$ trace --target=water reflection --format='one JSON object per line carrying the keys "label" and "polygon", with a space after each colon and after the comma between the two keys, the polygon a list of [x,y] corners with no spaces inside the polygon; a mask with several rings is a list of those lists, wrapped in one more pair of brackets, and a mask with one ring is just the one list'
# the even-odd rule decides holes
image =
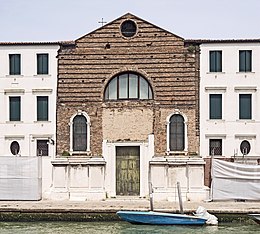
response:
{"label": "water reflection", "polygon": [[208,233],[221,234],[227,233],[246,234],[255,233],[259,232],[259,226],[255,224],[225,223],[218,226],[204,226],[200,227],[180,226],[160,226],[138,225],[132,225],[125,222],[0,222],[0,233],[11,234],[15,233],[24,234],[34,234],[43,233],[50,234],[48,233],[54,234],[58,233],[62,234],[71,233],[75,234],[79,233],[102,234],[100,233],[111,234],[132,234],[139,233],[137,234],[150,233],[162,233],[195,234],[204,234]]}

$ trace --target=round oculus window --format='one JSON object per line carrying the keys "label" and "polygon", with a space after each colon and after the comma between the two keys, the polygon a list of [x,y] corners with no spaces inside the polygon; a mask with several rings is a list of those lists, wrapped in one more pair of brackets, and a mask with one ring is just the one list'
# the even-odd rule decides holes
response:
{"label": "round oculus window", "polygon": [[17,155],[19,153],[20,149],[19,143],[17,141],[13,141],[10,146],[11,153],[14,155]]}
{"label": "round oculus window", "polygon": [[121,25],[121,32],[124,37],[132,37],[136,34],[137,30],[137,26],[135,22],[131,20],[128,20],[124,21]]}
{"label": "round oculus window", "polygon": [[243,155],[246,155],[250,152],[251,148],[250,143],[246,140],[245,140],[241,142],[240,146],[240,150]]}

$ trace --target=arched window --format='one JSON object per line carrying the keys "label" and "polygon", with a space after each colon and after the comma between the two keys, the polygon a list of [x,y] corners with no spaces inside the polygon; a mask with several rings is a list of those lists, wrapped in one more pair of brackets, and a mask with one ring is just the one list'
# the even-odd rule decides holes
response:
{"label": "arched window", "polygon": [[240,150],[243,155],[245,155],[249,154],[250,150],[251,150],[251,146],[249,142],[247,140],[243,140],[240,145]]}
{"label": "arched window", "polygon": [[104,99],[107,100],[117,100],[136,99],[152,99],[153,95],[151,87],[147,80],[143,77],[142,76],[135,73],[124,73],[119,75],[118,75],[111,79],[107,86],[105,90],[105,95]]}
{"label": "arched window", "polygon": [[76,115],[73,120],[73,141],[72,150],[75,151],[87,151],[87,119],[82,115]]}
{"label": "arched window", "polygon": [[169,145],[169,151],[184,151],[185,149],[185,128],[184,119],[182,115],[178,114],[173,114],[175,115],[172,115],[169,121],[169,141],[168,139]]}
{"label": "arched window", "polygon": [[20,151],[20,146],[18,142],[17,141],[13,141],[10,146],[10,150],[13,155],[17,155]]}

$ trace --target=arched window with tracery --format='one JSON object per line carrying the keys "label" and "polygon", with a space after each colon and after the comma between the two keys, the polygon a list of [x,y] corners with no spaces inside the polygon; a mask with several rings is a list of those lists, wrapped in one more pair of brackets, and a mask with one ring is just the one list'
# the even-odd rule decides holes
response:
{"label": "arched window with tracery", "polygon": [[104,98],[106,101],[113,100],[120,100],[139,99],[143,100],[148,99],[153,99],[153,94],[152,89],[148,81],[142,76],[136,73],[128,72],[124,73],[122,73],[113,77],[107,85],[105,89],[105,93]]}
{"label": "arched window with tracery", "polygon": [[176,151],[186,151],[186,126],[184,117],[180,114],[174,114],[169,117],[167,129],[167,138],[168,136],[167,145],[167,151],[171,151],[169,152]]}
{"label": "arched window with tracery", "polygon": [[87,122],[85,117],[81,115],[78,115],[74,117],[73,124],[73,151],[86,151],[87,147]]}

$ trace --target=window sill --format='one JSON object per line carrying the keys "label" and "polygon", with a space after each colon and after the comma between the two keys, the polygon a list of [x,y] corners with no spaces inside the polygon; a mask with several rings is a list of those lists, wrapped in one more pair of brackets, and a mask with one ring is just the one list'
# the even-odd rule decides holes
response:
{"label": "window sill", "polygon": [[21,78],[25,76],[22,75],[6,75],[7,78]]}
{"label": "window sill", "polygon": [[248,71],[243,71],[239,72],[236,72],[236,74],[255,74],[255,72],[250,71],[246,72]]}
{"label": "window sill", "polygon": [[51,123],[51,121],[47,120],[45,121],[34,121],[34,123],[39,123],[40,124],[47,123]]}
{"label": "window sill", "polygon": [[256,121],[253,119],[237,119],[236,122],[247,123],[253,123]]}
{"label": "window sill", "polygon": [[188,151],[167,151],[166,154],[168,156],[179,156],[188,155]]}
{"label": "window sill", "polygon": [[86,156],[90,157],[91,155],[91,151],[70,151],[69,154],[70,152],[70,156]]}
{"label": "window sill", "polygon": [[40,78],[51,77],[51,75],[49,74],[36,74],[38,75],[33,75],[33,77]]}
{"label": "window sill", "polygon": [[6,121],[7,124],[18,124],[23,123],[23,121]]}
{"label": "window sill", "polygon": [[208,72],[205,74],[216,74],[214,75],[221,74],[225,74],[225,72]]}
{"label": "window sill", "polygon": [[225,120],[223,119],[208,119],[205,121],[210,122],[217,122],[222,123],[220,122],[225,122]]}

